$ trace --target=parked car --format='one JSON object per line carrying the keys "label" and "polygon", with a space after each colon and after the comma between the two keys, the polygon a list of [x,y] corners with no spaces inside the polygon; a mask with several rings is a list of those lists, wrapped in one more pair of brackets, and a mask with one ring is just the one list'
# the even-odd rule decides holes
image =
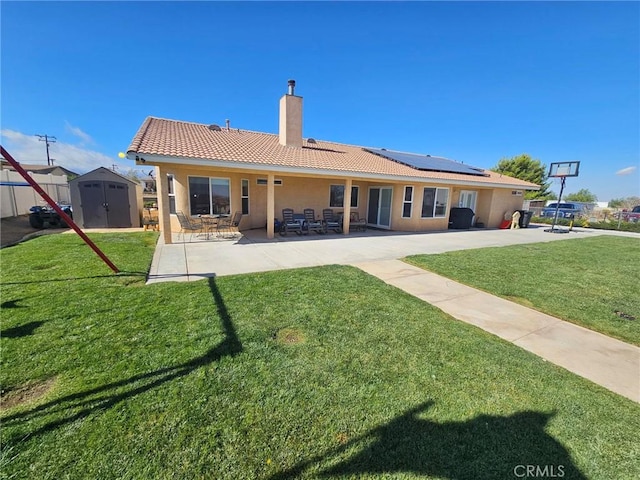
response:
{"label": "parked car", "polygon": [[555,202],[548,205],[543,209],[540,216],[550,218],[554,218],[557,208],[558,210],[558,218],[578,218],[587,215],[588,210],[585,204],[573,202],[563,202],[559,203]]}
{"label": "parked car", "polygon": [[623,221],[634,222],[640,222],[640,205],[633,207],[632,211],[624,210],[621,212],[613,214],[616,219],[620,216]]}

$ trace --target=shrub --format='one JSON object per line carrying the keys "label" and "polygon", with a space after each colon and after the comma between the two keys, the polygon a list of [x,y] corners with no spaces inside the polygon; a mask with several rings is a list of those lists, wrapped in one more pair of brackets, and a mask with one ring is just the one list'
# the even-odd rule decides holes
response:
{"label": "shrub", "polygon": [[[596,229],[624,231],[640,233],[640,222],[635,223],[629,222],[620,222],[619,226],[617,221],[603,221],[591,222],[586,218],[582,219],[578,219],[574,221],[574,226],[578,226],[586,228]],[[552,225],[553,223],[553,218],[532,217],[531,223],[547,224]],[[556,225],[563,226],[569,226],[571,222],[567,219],[559,218],[556,223]]]}

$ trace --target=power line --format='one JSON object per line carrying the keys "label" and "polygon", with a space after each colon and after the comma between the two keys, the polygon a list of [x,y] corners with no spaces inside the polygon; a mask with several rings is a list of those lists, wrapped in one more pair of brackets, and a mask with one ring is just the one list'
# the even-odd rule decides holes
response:
{"label": "power line", "polygon": [[44,141],[46,144],[47,161],[47,165],[49,166],[53,165],[52,159],[50,159],[49,151],[49,147],[51,143],[56,143],[57,140],[55,136],[41,135],[36,134],[35,136],[39,137],[39,141]]}

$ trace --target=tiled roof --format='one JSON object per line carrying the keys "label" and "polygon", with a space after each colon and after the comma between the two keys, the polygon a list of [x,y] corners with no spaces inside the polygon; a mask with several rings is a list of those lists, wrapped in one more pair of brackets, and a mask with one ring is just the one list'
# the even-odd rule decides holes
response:
{"label": "tiled roof", "polygon": [[502,185],[513,187],[538,189],[537,185],[486,170],[486,176],[474,176],[444,172],[422,171],[364,151],[362,147],[316,140],[315,145],[303,140],[303,148],[280,145],[278,134],[261,133],[234,128],[216,131],[203,124],[147,117],[132,141],[128,154],[174,157],[188,163],[188,159],[208,160],[220,162],[227,162],[236,167],[243,163],[250,169],[252,165],[271,166],[288,169],[293,173],[300,169],[336,172],[394,177],[412,177],[423,180],[445,180]]}
{"label": "tiled roof", "polygon": [[[26,164],[19,162],[21,167],[28,172],[30,171],[35,173],[44,174],[48,174],[50,173],[55,174],[60,173],[64,174],[68,176],[77,176],[78,174],[59,165],[28,164]],[[2,167],[13,171],[13,167],[5,160],[0,161]]]}

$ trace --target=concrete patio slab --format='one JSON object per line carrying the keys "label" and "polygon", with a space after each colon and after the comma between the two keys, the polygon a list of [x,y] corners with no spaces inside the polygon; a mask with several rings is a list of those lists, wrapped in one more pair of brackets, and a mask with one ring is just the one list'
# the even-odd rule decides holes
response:
{"label": "concrete patio slab", "polygon": [[220,276],[283,269],[335,264],[350,264],[371,261],[395,259],[414,254],[440,253],[448,251],[529,243],[557,241],[596,236],[599,232],[574,232],[563,235],[546,233],[543,228],[532,227],[527,229],[509,230],[493,230],[487,229],[416,233],[379,231],[370,229],[364,232],[353,232],[348,235],[335,234],[299,236],[292,234],[283,237],[278,235],[273,239],[267,239],[265,230],[251,230],[242,232],[242,236],[231,239],[221,239],[194,235],[192,240],[188,234],[186,243],[183,235],[174,234],[171,245],[165,245],[161,237],[158,244],[159,255],[155,255],[147,282],[187,280],[198,280],[204,277]]}

